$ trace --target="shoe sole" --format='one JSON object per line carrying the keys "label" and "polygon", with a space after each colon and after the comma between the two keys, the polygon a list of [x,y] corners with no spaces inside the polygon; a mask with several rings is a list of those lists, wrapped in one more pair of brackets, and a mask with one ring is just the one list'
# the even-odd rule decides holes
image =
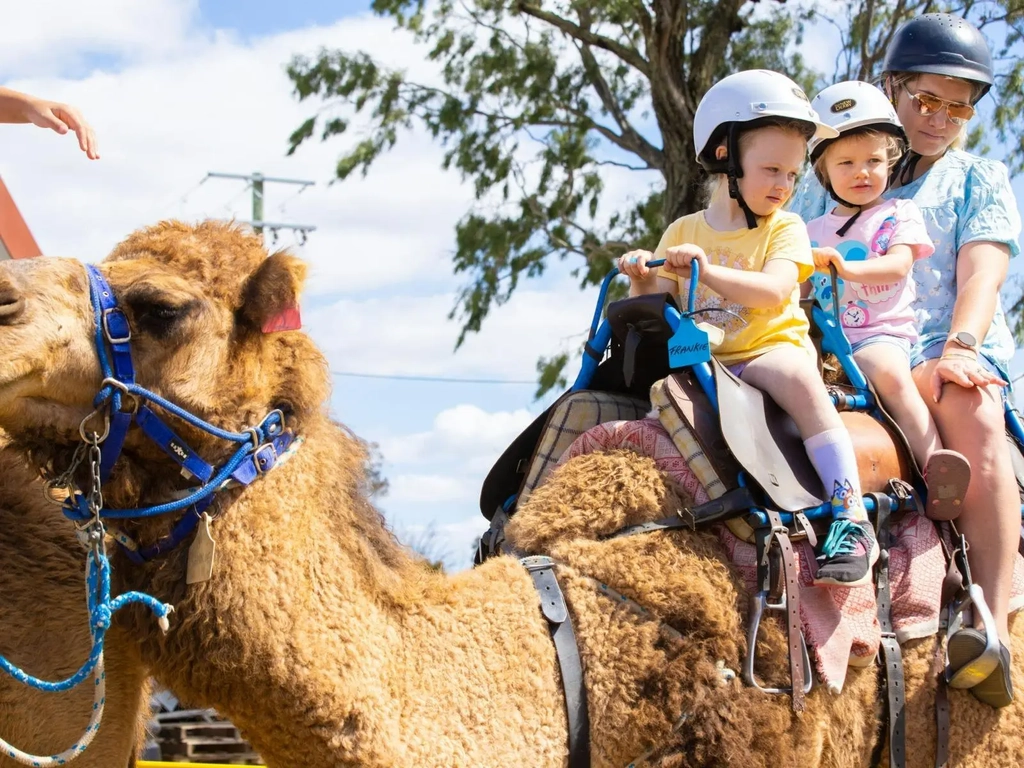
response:
{"label": "shoe sole", "polygon": [[953,451],[937,450],[928,460],[925,470],[925,480],[927,488],[926,515],[929,519],[943,521],[956,519],[962,511],[962,503],[968,488],[971,476],[970,465],[962,455]]}
{"label": "shoe sole", "polygon": [[[968,689],[978,700],[994,708],[1002,708],[1013,702],[1012,684],[1009,680],[1009,671],[1004,665],[1005,658],[1003,654],[1004,646],[1000,645],[1000,657],[999,662],[991,674],[979,683]],[[947,652],[951,668],[958,670],[975,661],[985,650],[985,635],[975,630],[963,630],[953,634],[948,641]]]}
{"label": "shoe sole", "polygon": [[879,557],[879,548],[876,540],[869,555],[868,567],[864,576],[856,581],[852,582],[844,582],[828,578],[820,579],[816,577],[811,582],[816,586],[851,588],[869,585],[873,583],[873,568]]}

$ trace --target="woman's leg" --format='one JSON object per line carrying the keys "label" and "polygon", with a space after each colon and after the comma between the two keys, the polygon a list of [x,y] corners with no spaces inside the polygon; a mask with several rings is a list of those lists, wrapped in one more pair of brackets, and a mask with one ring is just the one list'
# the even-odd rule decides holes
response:
{"label": "woman's leg", "polygon": [[1008,615],[1013,572],[1018,550],[1021,521],[1021,503],[1005,436],[1005,419],[1001,390],[995,386],[968,388],[949,383],[944,386],[938,403],[932,402],[929,391],[931,375],[937,361],[931,360],[918,365],[913,371],[914,379],[934,418],[944,445],[963,454],[970,463],[972,478],[956,525],[970,543],[969,560],[973,580],[982,588],[996,624],[995,628],[1004,644],[1009,645]]}

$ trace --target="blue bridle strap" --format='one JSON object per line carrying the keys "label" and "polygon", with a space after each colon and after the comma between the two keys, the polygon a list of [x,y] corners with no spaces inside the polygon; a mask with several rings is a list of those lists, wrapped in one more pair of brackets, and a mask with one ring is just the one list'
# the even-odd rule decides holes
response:
{"label": "blue bridle strap", "polygon": [[[294,434],[285,430],[284,416],[279,410],[272,411],[258,425],[243,432],[232,432],[218,428],[137,384],[130,350],[131,328],[109,284],[97,267],[86,264],[95,323],[95,342],[104,379],[94,402],[98,411],[105,410],[110,429],[101,444],[100,480],[106,482],[121,452],[128,430],[133,422],[192,478],[201,482],[182,498],[156,505],[133,509],[101,509],[99,517],[111,519],[140,519],[186,510],[169,535],[144,548],[135,549],[118,540],[119,545],[132,561],[140,563],[170,551],[193,533],[216,493],[229,485],[246,486],[271,469],[294,441]],[[150,407],[149,403],[216,437],[239,445],[222,466],[215,468],[205,461]],[[77,492],[64,503],[64,515],[79,522],[93,519],[87,495]],[[134,403],[126,410],[125,396]]]}

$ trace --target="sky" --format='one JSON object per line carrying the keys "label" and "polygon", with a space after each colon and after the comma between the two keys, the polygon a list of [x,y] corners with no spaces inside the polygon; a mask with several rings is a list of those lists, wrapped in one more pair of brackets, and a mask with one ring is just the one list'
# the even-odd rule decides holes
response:
{"label": "sky", "polygon": [[[0,0],[0,84],[77,105],[96,129],[103,159],[89,163],[71,139],[29,127],[0,125],[0,173],[45,254],[97,261],[133,230],[167,218],[251,218],[250,193],[243,181],[204,178],[208,172],[263,174],[316,182],[311,188],[267,184],[264,219],[316,226],[304,244],[286,230],[271,245],[290,247],[312,265],[302,309],[305,328],[325,350],[335,375],[331,411],[362,438],[379,444],[391,491],[377,502],[402,540],[425,543],[453,569],[468,567],[473,540],[486,526],[477,504],[481,482],[499,453],[552,399],[533,399],[536,360],[580,341],[593,311],[596,289],[581,292],[565,266],[556,265],[541,279],[523,283],[509,303],[493,312],[482,329],[455,352],[458,325],[447,318],[464,278],[451,274],[454,226],[472,202],[472,185],[441,169],[442,150],[421,131],[407,135],[363,177],[330,184],[336,159],[361,136],[357,120],[350,134],[326,143],[308,142],[289,158],[286,139],[319,105],[297,102],[283,68],[294,54],[314,54],[323,47],[365,51],[389,65],[424,72],[424,51],[386,21],[370,14],[367,0],[95,0]],[[608,186],[617,201],[644,194],[653,175],[609,170]],[[509,383],[460,383],[408,380],[407,376],[461,378]]]}

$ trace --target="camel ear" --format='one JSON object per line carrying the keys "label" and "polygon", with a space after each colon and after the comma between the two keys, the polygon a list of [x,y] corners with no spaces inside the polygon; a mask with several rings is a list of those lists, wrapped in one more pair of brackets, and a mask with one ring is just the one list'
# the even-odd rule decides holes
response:
{"label": "camel ear", "polygon": [[268,257],[248,279],[243,289],[240,317],[246,325],[266,333],[300,329],[301,325],[299,310],[299,296],[305,279],[307,268],[305,263],[290,254],[279,252]]}

